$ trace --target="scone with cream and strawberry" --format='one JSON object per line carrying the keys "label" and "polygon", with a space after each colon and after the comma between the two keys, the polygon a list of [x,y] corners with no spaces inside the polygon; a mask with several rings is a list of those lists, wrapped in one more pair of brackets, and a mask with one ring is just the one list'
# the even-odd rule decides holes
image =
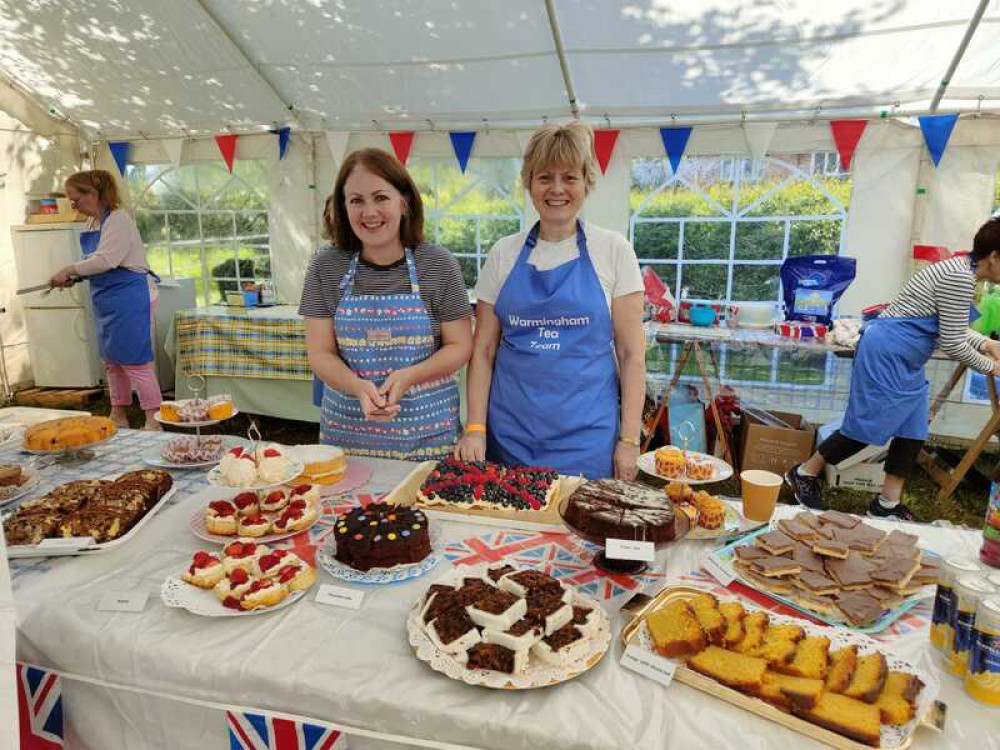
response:
{"label": "scone with cream and strawberry", "polygon": [[239,600],[241,610],[252,610],[264,607],[271,607],[281,602],[289,593],[289,588],[276,579],[265,577],[254,580],[247,592]]}
{"label": "scone with cream and strawberry", "polygon": [[236,534],[238,522],[238,509],[233,503],[223,500],[210,502],[206,510],[205,526],[208,533],[230,536]]}
{"label": "scone with cream and strawberry", "polygon": [[230,543],[223,548],[223,564],[228,575],[232,570],[242,567],[250,573],[256,574],[258,559],[272,551],[265,545],[251,541],[239,540]]}
{"label": "scone with cream and strawberry", "polygon": [[191,565],[182,573],[182,580],[201,588],[211,589],[223,578],[224,568],[220,558],[205,551],[199,551],[194,554]]}
{"label": "scone with cream and strawberry", "polygon": [[234,597],[238,600],[241,597],[250,589],[252,582],[252,578],[249,572],[245,569],[241,567],[232,570],[228,575],[224,577],[215,585],[214,590],[217,597],[220,601],[224,601],[229,597]]}

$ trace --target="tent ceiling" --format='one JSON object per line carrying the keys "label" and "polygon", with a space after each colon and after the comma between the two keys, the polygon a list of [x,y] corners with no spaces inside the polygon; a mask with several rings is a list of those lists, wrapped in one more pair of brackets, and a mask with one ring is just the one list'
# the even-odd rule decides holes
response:
{"label": "tent ceiling", "polygon": [[[295,120],[302,128],[362,130],[377,127],[424,127],[426,119],[445,126],[510,123],[568,116],[571,111],[544,0],[240,0],[0,0],[0,70],[76,123],[105,137],[250,129]],[[694,3],[658,0],[552,0],[581,112],[591,117],[648,118],[850,107],[925,106],[936,90],[978,5],[978,0],[844,0],[823,3],[812,0],[704,0]],[[993,0],[954,76],[942,107],[974,104],[983,96],[985,109],[1000,107],[1000,0]]]}

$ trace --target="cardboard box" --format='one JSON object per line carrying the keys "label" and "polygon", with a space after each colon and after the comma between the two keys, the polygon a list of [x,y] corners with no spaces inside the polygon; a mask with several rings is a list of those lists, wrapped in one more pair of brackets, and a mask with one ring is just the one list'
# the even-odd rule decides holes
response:
{"label": "cardboard box", "polygon": [[827,464],[825,471],[826,482],[829,487],[841,487],[876,493],[880,492],[885,478],[884,461],[872,463],[866,462],[852,464],[844,469],[833,465]]}
{"label": "cardboard box", "polygon": [[774,411],[770,413],[792,426],[791,428],[768,426],[745,411],[741,419],[742,424],[740,445],[741,471],[752,469],[764,470],[783,475],[791,467],[808,459],[813,451],[815,439],[815,431],[800,415]]}

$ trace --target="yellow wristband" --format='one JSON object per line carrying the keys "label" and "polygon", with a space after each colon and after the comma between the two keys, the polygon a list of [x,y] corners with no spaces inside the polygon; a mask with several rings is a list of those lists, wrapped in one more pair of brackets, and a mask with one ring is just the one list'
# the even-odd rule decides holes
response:
{"label": "yellow wristband", "polygon": [[486,427],[484,424],[474,423],[470,423],[466,425],[465,430],[466,433],[486,433]]}
{"label": "yellow wristband", "polygon": [[641,442],[637,439],[633,439],[619,436],[619,442],[632,446],[639,447]]}

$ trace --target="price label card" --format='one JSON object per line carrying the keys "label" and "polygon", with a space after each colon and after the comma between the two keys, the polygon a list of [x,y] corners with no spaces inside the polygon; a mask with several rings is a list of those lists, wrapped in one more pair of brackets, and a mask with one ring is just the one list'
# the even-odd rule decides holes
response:
{"label": "price label card", "polygon": [[734,581],[734,575],[729,572],[715,559],[709,556],[702,558],[701,566],[704,569],[723,586],[727,586]]}
{"label": "price label card", "polygon": [[626,647],[621,660],[622,666],[645,677],[661,684],[665,687],[670,685],[676,670],[677,666],[674,662],[633,644]]}
{"label": "price label card", "polygon": [[364,592],[329,584],[322,584],[319,589],[316,595],[315,601],[320,604],[357,610],[361,607],[364,596]]}
{"label": "price label card", "polygon": [[95,542],[92,537],[61,537],[59,538],[49,538],[41,540],[38,545],[41,548],[56,550],[67,549],[83,549],[93,546]]}
{"label": "price label card", "polygon": [[103,595],[97,605],[97,611],[143,612],[149,596],[149,592],[142,592],[134,591],[132,592],[110,592]]}
{"label": "price label card", "polygon": [[611,559],[628,560],[651,562],[655,561],[655,548],[652,542],[637,541],[606,538],[605,556]]}

